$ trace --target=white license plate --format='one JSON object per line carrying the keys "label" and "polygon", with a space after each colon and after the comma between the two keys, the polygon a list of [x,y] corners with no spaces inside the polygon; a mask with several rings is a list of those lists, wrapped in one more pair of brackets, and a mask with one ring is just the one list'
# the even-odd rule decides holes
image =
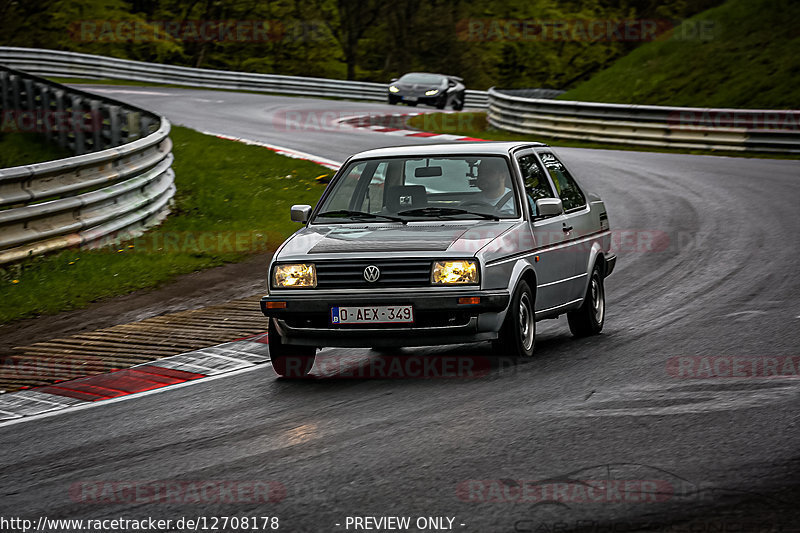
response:
{"label": "white license plate", "polygon": [[418,97],[412,96],[407,96],[402,99],[405,101],[414,102],[418,101]]}
{"label": "white license plate", "polygon": [[393,323],[411,323],[414,321],[413,316],[413,307],[410,305],[402,305],[398,306],[361,306],[331,307],[331,320],[332,324],[370,324]]}

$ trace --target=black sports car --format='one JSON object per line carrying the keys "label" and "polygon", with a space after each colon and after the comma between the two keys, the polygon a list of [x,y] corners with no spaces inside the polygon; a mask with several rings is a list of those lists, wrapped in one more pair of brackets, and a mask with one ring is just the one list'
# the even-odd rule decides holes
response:
{"label": "black sports car", "polygon": [[463,110],[465,99],[465,87],[462,79],[458,77],[427,73],[407,73],[400,78],[392,80],[388,88],[388,103],[392,105],[402,102],[412,106],[422,103],[443,109],[449,105],[455,110]]}

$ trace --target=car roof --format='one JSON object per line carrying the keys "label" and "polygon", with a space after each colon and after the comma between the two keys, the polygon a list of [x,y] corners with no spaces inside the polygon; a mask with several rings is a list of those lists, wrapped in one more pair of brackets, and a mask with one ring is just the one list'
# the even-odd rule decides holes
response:
{"label": "car roof", "polygon": [[513,150],[526,147],[548,147],[545,143],[516,141],[493,142],[489,141],[471,142],[464,141],[456,143],[446,143],[411,145],[381,148],[364,151],[354,155],[352,159],[383,158],[404,156],[461,155],[507,155]]}
{"label": "car roof", "polygon": [[418,74],[425,75],[430,75],[443,77],[447,77],[449,76],[440,73],[424,72],[418,71],[420,72],[414,71],[416,72],[409,72],[405,73],[400,76],[401,78],[408,75],[414,75]]}

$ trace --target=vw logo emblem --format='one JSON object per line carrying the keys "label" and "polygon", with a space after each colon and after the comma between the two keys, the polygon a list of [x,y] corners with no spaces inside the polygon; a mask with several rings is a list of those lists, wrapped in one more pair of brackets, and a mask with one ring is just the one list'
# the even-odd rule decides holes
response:
{"label": "vw logo emblem", "polygon": [[368,265],[364,270],[363,276],[366,281],[371,283],[376,282],[379,278],[381,273],[378,267],[374,265]]}

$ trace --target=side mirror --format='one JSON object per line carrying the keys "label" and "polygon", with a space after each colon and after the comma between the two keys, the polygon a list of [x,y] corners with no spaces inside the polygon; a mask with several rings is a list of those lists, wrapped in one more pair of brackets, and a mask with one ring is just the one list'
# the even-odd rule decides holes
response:
{"label": "side mirror", "polygon": [[395,83],[397,80],[398,82],[398,78],[392,78],[389,83]]}
{"label": "side mirror", "polygon": [[291,220],[295,222],[306,223],[310,217],[312,209],[311,205],[294,205],[291,207],[290,214]]}
{"label": "side mirror", "polygon": [[449,81],[448,83],[448,87],[455,87],[456,85],[456,83],[452,81]]}
{"label": "side mirror", "polygon": [[538,217],[546,217],[559,215],[563,213],[563,205],[561,200],[557,198],[540,198],[535,201],[536,209]]}

